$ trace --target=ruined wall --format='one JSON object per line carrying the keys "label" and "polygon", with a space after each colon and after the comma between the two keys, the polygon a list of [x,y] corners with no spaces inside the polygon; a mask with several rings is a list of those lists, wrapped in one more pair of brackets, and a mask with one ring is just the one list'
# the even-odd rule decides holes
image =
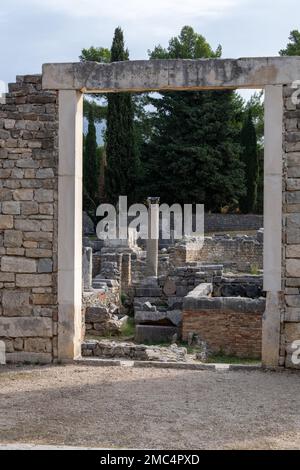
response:
{"label": "ruined wall", "polygon": [[224,236],[225,237],[206,237],[203,248],[200,251],[198,255],[197,260],[208,263],[220,263],[229,268],[235,271],[250,272],[254,269],[263,269],[263,240],[259,241],[256,237],[236,237],[232,238]]}
{"label": "ruined wall", "polygon": [[40,76],[17,77],[16,84],[10,84],[5,104],[0,104],[0,263],[0,339],[6,343],[7,361],[16,362],[23,361],[48,363],[57,357],[57,216],[58,109],[57,93],[53,91],[42,91]]}
{"label": "ruined wall", "polygon": [[252,231],[258,230],[263,227],[263,215],[247,214],[209,214],[205,213],[205,233],[210,232],[218,232],[237,231],[241,232],[246,231]]}
{"label": "ruined wall", "polygon": [[220,353],[241,358],[261,358],[262,330],[262,314],[254,314],[215,310],[208,311],[183,311],[183,339],[187,341],[189,333],[199,334],[201,340],[207,343],[210,351],[216,354]]}
{"label": "ruined wall", "polygon": [[221,297],[212,297],[203,295],[201,287],[199,286],[187,295],[183,302],[182,334],[183,340],[187,341],[190,335],[198,335],[200,339],[206,343],[210,352],[236,356],[243,358],[260,358],[262,346],[262,316],[265,309],[265,298]]}
{"label": "ruined wall", "polygon": [[283,89],[284,101],[284,147],[283,200],[283,287],[285,303],[285,311],[282,315],[282,329],[280,355],[280,363],[290,367],[297,367],[291,362],[292,351],[291,346],[294,340],[300,340],[300,105],[292,104],[291,95],[296,90],[284,85]]}

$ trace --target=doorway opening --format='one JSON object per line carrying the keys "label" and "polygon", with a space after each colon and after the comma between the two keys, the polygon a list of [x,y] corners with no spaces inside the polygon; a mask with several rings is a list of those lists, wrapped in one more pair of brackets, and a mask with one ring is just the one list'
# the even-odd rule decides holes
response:
{"label": "doorway opening", "polygon": [[141,204],[150,196],[160,197],[160,204],[205,204],[204,240],[176,238],[173,216],[169,238],[163,237],[161,216],[155,273],[149,273],[149,245],[135,230],[129,229],[127,241],[120,238],[99,240],[96,233],[98,206],[102,203],[113,203],[111,187],[106,180],[111,177],[109,166],[111,148],[107,149],[107,97],[88,95],[84,102],[83,163],[83,258],[82,355],[106,358],[119,357],[142,360],[152,358],[160,360],[224,362],[257,362],[261,360],[262,336],[262,319],[266,304],[263,282],[264,130],[264,91],[238,93],[232,90],[223,91],[159,92],[135,95],[131,98],[135,105],[134,127],[140,136],[139,145],[141,169],[141,177],[136,183],[133,197],[129,195],[130,203]]}

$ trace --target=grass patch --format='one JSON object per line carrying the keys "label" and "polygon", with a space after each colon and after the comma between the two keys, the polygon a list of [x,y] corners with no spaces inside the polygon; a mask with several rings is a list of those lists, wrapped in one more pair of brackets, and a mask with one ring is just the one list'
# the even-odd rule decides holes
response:
{"label": "grass patch", "polygon": [[214,355],[210,355],[206,362],[208,363],[212,363],[233,364],[251,364],[251,365],[260,363],[260,360],[256,358],[243,358],[232,356],[228,356],[221,354],[218,354]]}
{"label": "grass patch", "polygon": [[126,323],[122,325],[121,334],[119,335],[119,339],[121,337],[134,337],[135,335],[135,323],[133,318],[129,317]]}

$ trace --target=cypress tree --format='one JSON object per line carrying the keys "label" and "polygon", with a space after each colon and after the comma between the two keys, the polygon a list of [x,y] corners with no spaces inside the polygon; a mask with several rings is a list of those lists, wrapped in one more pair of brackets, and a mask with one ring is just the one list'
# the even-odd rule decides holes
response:
{"label": "cypress tree", "polygon": [[[106,145],[107,164],[105,176],[105,188],[107,199],[112,203],[116,203],[118,199],[119,195],[127,195],[130,202],[135,202],[136,185],[137,181],[139,164],[134,123],[134,108],[131,93],[115,93],[108,95],[107,120]],[[115,32],[111,50],[111,62],[124,61],[129,59],[129,54],[127,49],[125,49],[123,31],[118,27]]]}
{"label": "cypress tree", "polygon": [[85,198],[87,202],[89,210],[95,209],[98,203],[97,199],[97,195],[99,191],[98,185],[99,183],[99,153],[97,149],[96,127],[95,126],[93,110],[91,107],[89,111],[88,122],[88,132],[84,140],[84,151],[83,156],[84,160],[83,165],[83,182]]}
{"label": "cypress tree", "polygon": [[245,174],[247,194],[240,200],[240,209],[245,213],[255,212],[257,207],[257,190],[259,174],[259,167],[257,143],[257,139],[256,130],[253,121],[251,109],[249,110],[246,115],[241,133],[242,158],[245,168]]}

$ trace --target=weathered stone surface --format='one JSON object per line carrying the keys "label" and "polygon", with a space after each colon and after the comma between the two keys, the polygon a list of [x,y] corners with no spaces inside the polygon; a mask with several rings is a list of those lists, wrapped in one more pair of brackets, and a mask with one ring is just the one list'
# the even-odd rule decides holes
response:
{"label": "weathered stone surface", "polygon": [[30,305],[30,296],[29,292],[24,292],[13,290],[7,290],[3,292],[2,300],[3,310],[3,316],[12,316],[16,317],[21,316],[28,316],[31,314],[32,308]]}
{"label": "weathered stone surface", "polygon": [[[33,248],[30,248],[26,249],[26,256],[29,258],[44,258],[49,257],[52,255],[52,251],[47,249]],[[26,241],[24,244],[25,245]]]}
{"label": "weathered stone surface", "polygon": [[33,337],[52,337],[52,319],[46,318],[20,317],[6,318],[0,316],[0,337],[20,338]]}
{"label": "weathered stone surface", "polygon": [[288,245],[286,248],[286,257],[289,258],[300,258],[300,244],[298,245]]}
{"label": "weathered stone surface", "polygon": [[178,334],[178,328],[173,326],[143,325],[140,324],[136,326],[135,335],[135,339],[136,343],[141,344],[157,344],[167,342],[171,342],[174,336]]}
{"label": "weathered stone surface", "polygon": [[256,313],[263,313],[265,309],[265,299],[263,298],[256,299],[236,297],[199,297],[196,293],[196,295],[191,294],[184,298],[183,305],[183,309],[187,311],[193,311],[191,310],[202,311],[206,311],[213,310],[238,312],[247,314]]}
{"label": "weathered stone surface", "polygon": [[36,261],[23,257],[22,257],[3,256],[1,260],[1,269],[3,272],[24,273],[32,273],[36,272]]}
{"label": "weathered stone surface", "polygon": [[299,341],[300,339],[300,323],[286,323],[285,326],[284,333],[285,341],[286,345],[290,345],[295,341]]}
{"label": "weathered stone surface", "polygon": [[87,340],[82,345],[82,354],[85,358],[91,356],[103,358],[125,358],[133,360],[146,361],[171,362],[186,362],[187,358],[187,349],[179,347],[175,344],[173,344],[169,347],[149,346],[141,344],[137,345],[130,342],[122,343],[124,342],[116,342],[108,340],[103,340],[99,341],[95,340]]}
{"label": "weathered stone surface", "polygon": [[35,191],[35,200],[40,203],[54,202],[53,201],[53,196],[54,198],[53,191],[54,190],[41,189],[39,189]]}
{"label": "weathered stone surface", "polygon": [[291,77],[297,78],[300,74],[300,68],[299,57],[276,57],[272,58],[215,59],[183,60],[132,61],[109,64],[101,64],[93,62],[84,63],[54,64],[43,64],[43,89],[72,89],[103,92],[119,90],[124,91],[159,90],[176,89],[180,90],[189,88],[198,89],[218,87],[227,88],[241,86],[248,88],[255,86],[262,88],[266,85],[279,85],[291,83]]}
{"label": "weathered stone surface", "polygon": [[36,173],[36,178],[42,179],[53,178],[54,178],[54,173],[52,168],[44,168],[42,169],[38,169]]}
{"label": "weathered stone surface", "polygon": [[285,297],[286,303],[288,307],[300,307],[300,296],[299,294],[297,295],[286,295]]}
{"label": "weathered stone surface", "polygon": [[20,247],[22,246],[23,236],[22,232],[21,231],[11,230],[6,230],[4,233],[4,246],[7,247],[11,247],[15,248]]}
{"label": "weathered stone surface", "polygon": [[20,203],[16,201],[5,201],[3,202],[2,203],[2,210],[3,214],[14,215],[20,215],[21,211]]}
{"label": "weathered stone surface", "polygon": [[36,220],[22,219],[17,219],[15,222],[15,227],[18,231],[19,230],[30,232],[35,232],[40,230],[41,226],[41,225],[40,221]]}
{"label": "weathered stone surface", "polygon": [[93,261],[93,252],[91,248],[89,247],[83,247],[82,254],[82,269],[83,287],[86,291],[87,290],[91,289],[92,285],[92,281]]}
{"label": "weathered stone surface", "polygon": [[32,303],[35,305],[49,305],[54,304],[56,303],[56,299],[54,295],[49,293],[36,293],[32,295]]}
{"label": "weathered stone surface", "polygon": [[31,201],[33,198],[33,190],[31,189],[16,189],[13,193],[13,197],[15,201]]}
{"label": "weathered stone surface", "polygon": [[52,276],[49,274],[17,274],[16,277],[16,286],[19,287],[45,287],[52,286]]}
{"label": "weathered stone surface", "polygon": [[0,230],[12,229],[13,227],[13,217],[10,215],[0,215]]}
{"label": "weathered stone surface", "polygon": [[293,204],[297,204],[300,203],[300,191],[294,191],[292,192],[288,192],[286,195],[286,199],[287,203]]}
{"label": "weathered stone surface", "polygon": [[171,311],[136,311],[134,316],[136,324],[157,324],[169,326],[171,325],[175,326],[179,326],[182,321],[182,312],[179,310],[175,310]]}
{"label": "weathered stone surface", "polygon": [[287,217],[287,226],[286,230],[287,236],[287,242],[290,244],[296,244],[300,243],[300,214],[296,213],[292,213],[294,214],[288,214]]}
{"label": "weathered stone surface", "polygon": [[298,278],[300,278],[300,259],[288,259],[286,263],[286,268],[287,276]]}
{"label": "weathered stone surface", "polygon": [[287,190],[290,191],[295,191],[300,190],[300,179],[298,178],[288,178],[287,181]]}
{"label": "weathered stone surface", "polygon": [[300,322],[300,308],[294,308],[288,307],[287,309],[286,307],[285,317],[285,321],[288,322]]}
{"label": "weathered stone surface", "polygon": [[25,202],[27,201],[19,203],[21,204],[21,213],[23,216],[34,215],[35,215],[39,213],[39,207],[38,203],[33,201],[27,202]]}
{"label": "weathered stone surface", "polygon": [[40,338],[28,338],[30,339],[25,339],[25,343],[24,347],[26,352],[43,353],[51,353],[52,351],[52,343],[50,339]]}
{"label": "weathered stone surface", "polygon": [[51,273],[53,270],[53,263],[52,259],[49,259],[45,258],[43,259],[39,259],[38,264],[38,272],[41,273]]}
{"label": "weathered stone surface", "polygon": [[52,354],[50,353],[42,353],[20,352],[16,352],[14,353],[8,353],[6,356],[7,363],[18,364],[16,363],[42,364],[51,364],[52,362]]}

